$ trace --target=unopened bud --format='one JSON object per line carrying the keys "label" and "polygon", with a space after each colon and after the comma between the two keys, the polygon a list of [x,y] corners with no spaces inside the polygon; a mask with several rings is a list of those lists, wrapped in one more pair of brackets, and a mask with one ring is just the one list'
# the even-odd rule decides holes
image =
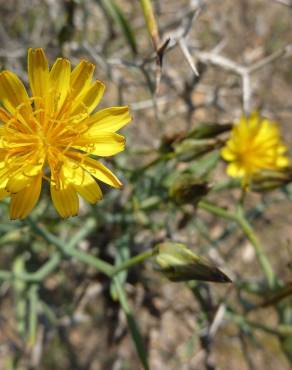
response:
{"label": "unopened bud", "polygon": [[188,138],[200,139],[213,138],[231,129],[233,125],[228,123],[227,124],[209,123],[201,123],[188,134]]}
{"label": "unopened bud", "polygon": [[285,185],[286,185],[292,181],[292,168],[288,168],[282,171],[264,170],[261,171],[252,177],[251,190],[258,192],[262,192],[274,190]]}
{"label": "unopened bud", "polygon": [[191,174],[182,174],[176,179],[170,188],[169,193],[170,197],[178,204],[186,204],[190,203],[196,206],[203,196],[204,197],[209,192],[210,188],[209,184],[207,182],[197,178]]}
{"label": "unopened bud", "polygon": [[218,141],[215,139],[194,139],[190,138],[184,140],[176,145],[175,146],[175,153],[179,156],[181,160],[186,161],[187,161],[191,160],[217,148],[218,146]]}
{"label": "unopened bud", "polygon": [[183,244],[167,242],[159,244],[155,247],[156,260],[160,268],[160,270],[171,282],[179,282],[193,280],[198,280],[225,283],[231,281],[225,274],[210,262],[204,258],[200,257],[195,254]]}

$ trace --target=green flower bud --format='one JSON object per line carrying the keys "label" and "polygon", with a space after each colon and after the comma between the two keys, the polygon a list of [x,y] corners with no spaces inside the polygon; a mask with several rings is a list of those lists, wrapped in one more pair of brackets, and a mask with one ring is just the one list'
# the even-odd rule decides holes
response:
{"label": "green flower bud", "polygon": [[194,139],[190,138],[184,140],[176,145],[175,146],[175,152],[177,156],[179,156],[180,160],[184,161],[188,161],[203,155],[217,148],[218,146],[218,141],[215,139]]}
{"label": "green flower bud", "polygon": [[280,171],[268,170],[263,170],[253,176],[251,185],[251,189],[252,191],[261,192],[270,191],[286,185],[292,181],[292,168],[288,168],[285,170]]}
{"label": "green flower bud", "polygon": [[159,244],[155,247],[156,261],[160,268],[160,272],[164,274],[171,282],[179,282],[193,280],[198,280],[225,283],[231,281],[226,275],[210,262],[206,259],[198,256],[195,254],[183,244],[177,243],[168,242]]}
{"label": "green flower bud", "polygon": [[209,192],[210,188],[209,184],[207,182],[197,178],[191,174],[182,174],[176,179],[170,188],[169,192],[169,196],[174,199],[176,203],[181,204],[185,204],[190,203],[196,206],[203,196],[204,197]]}
{"label": "green flower bud", "polygon": [[188,138],[200,139],[213,138],[225,132],[230,130],[232,128],[232,124],[228,123],[227,124],[209,123],[202,123],[199,125],[193,130],[188,134]]}

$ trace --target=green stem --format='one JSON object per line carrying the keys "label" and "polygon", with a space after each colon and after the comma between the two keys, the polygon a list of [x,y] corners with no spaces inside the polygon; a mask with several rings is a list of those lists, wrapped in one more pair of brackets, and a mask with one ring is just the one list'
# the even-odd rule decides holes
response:
{"label": "green stem", "polygon": [[[140,263],[153,256],[153,251],[149,250],[131,258],[114,267],[110,264],[94,256],[92,256],[87,253],[74,248],[78,243],[81,240],[89,234],[95,226],[96,224],[94,220],[90,219],[76,235],[67,243],[59,239],[37,224],[32,218],[28,218],[28,222],[30,226],[36,233],[44,238],[48,242],[54,245],[59,249],[61,253],[55,253],[47,263],[35,273],[28,273],[22,274],[19,277],[26,281],[37,282],[43,279],[52,271],[57,267],[61,260],[61,256],[64,255],[68,257],[72,257],[97,269],[109,277],[112,277],[118,273]],[[5,271],[0,271],[0,279],[8,279],[12,276]]]}
{"label": "green stem", "polygon": [[1,270],[0,271],[0,280],[9,280],[13,278],[13,273],[9,271]]}
{"label": "green stem", "polygon": [[29,280],[32,282],[34,281],[37,282],[42,280],[47,276],[54,270],[56,269],[59,264],[61,260],[61,254],[58,252],[54,252],[54,253],[50,259],[34,273],[28,273],[26,274]]}
{"label": "green stem", "polygon": [[290,336],[292,333],[292,325],[277,325],[277,327],[271,327],[264,324],[260,322],[252,321],[254,320],[249,320],[244,317],[229,310],[227,310],[227,316],[234,320],[237,324],[242,325],[249,326],[253,328],[258,329],[270,334],[282,337]]}
{"label": "green stem", "polygon": [[96,220],[92,218],[89,218],[82,227],[80,231],[79,231],[71,238],[66,247],[68,249],[74,248],[77,244],[85,238],[95,229],[96,225]]}
{"label": "green stem", "polygon": [[245,217],[243,211],[241,207],[239,207],[237,213],[237,222],[253,246],[258,260],[261,267],[267,278],[268,284],[270,288],[275,288],[277,283],[277,279],[272,267],[266,255],[265,254],[261,244],[254,231],[248,221]]}
{"label": "green stem", "polygon": [[171,159],[175,157],[175,154],[173,153],[168,153],[160,155],[159,156],[151,161],[147,164],[143,166],[138,168],[136,171],[137,172],[142,172],[146,171],[150,168],[163,161],[166,161]]}
{"label": "green stem", "polygon": [[[31,219],[29,219],[29,223],[33,230],[38,234],[42,236],[45,240],[54,245],[65,255],[71,257],[75,258],[78,260],[96,268],[98,270],[102,272],[109,277],[112,277],[121,271],[122,271],[142,262],[153,255],[153,251],[151,250],[147,251],[135,256],[115,267],[108,263],[96,257],[90,255],[85,252],[75,249],[74,248],[77,243],[87,235],[95,226],[94,220],[89,220],[84,226],[81,231],[72,238],[69,243],[66,244],[51,234],[46,230],[42,228]],[[39,271],[33,276],[29,273],[28,280],[33,278],[36,280],[40,277],[42,278],[49,268],[54,266],[53,260],[49,266],[43,267],[43,271]],[[6,277],[5,272],[3,272],[5,277]],[[1,277],[1,271],[0,273],[0,279]]]}
{"label": "green stem", "polygon": [[[79,250],[69,248],[65,248],[65,253],[66,255],[77,259],[82,262],[94,267],[105,274],[110,277],[114,276],[120,272],[126,270],[131,267],[135,265],[139,264],[143,262],[154,255],[154,250],[149,250],[133,257],[114,267],[110,264],[104,261]],[[58,265],[61,260],[61,253],[55,252],[50,260],[45,263],[39,270],[33,273],[23,273],[13,274],[8,271],[0,271],[0,280],[7,280],[16,277],[19,279],[29,282],[37,282],[41,281],[55,269]]]}
{"label": "green stem", "polygon": [[27,219],[27,222],[32,230],[38,235],[40,236],[49,243],[56,246],[61,249],[65,248],[64,243],[59,239],[45,229],[41,227],[29,216]]}
{"label": "green stem", "polygon": [[76,249],[72,249],[68,250],[65,249],[64,251],[66,255],[75,258],[79,261],[83,262],[95,268],[103,273],[109,277],[111,277],[113,273],[113,266],[110,264],[96,257],[90,255],[85,252]]}
{"label": "green stem", "polygon": [[211,203],[202,200],[202,201],[199,202],[198,207],[207,211],[217,216],[228,220],[237,221],[237,216],[233,213],[230,212],[223,208],[217,206]]}
{"label": "green stem", "polygon": [[28,222],[33,230],[39,235],[43,237],[46,241],[56,246],[60,250],[62,254],[68,257],[72,257],[78,260],[94,267],[109,277],[111,276],[113,267],[112,265],[96,257],[90,255],[85,252],[75,249],[74,248],[76,244],[80,240],[86,236],[92,229],[95,226],[92,222],[92,220],[85,224],[82,230],[67,244],[50,233],[45,229],[39,226],[32,218],[28,218]]}
{"label": "green stem", "polygon": [[236,222],[237,224],[242,230],[251,243],[254,248],[257,258],[262,269],[267,279],[270,288],[274,288],[277,283],[277,279],[270,263],[266,256],[262,247],[250,224],[249,223],[244,214],[242,207],[239,205],[236,213],[230,212],[223,208],[217,206],[211,203],[204,201],[199,201],[198,207],[207,211],[219,217]]}
{"label": "green stem", "polygon": [[37,328],[38,314],[38,285],[34,284],[32,285],[31,285],[28,292],[29,302],[29,329],[28,342],[30,346],[34,346],[34,345],[36,341]]}
{"label": "green stem", "polygon": [[[15,278],[12,282],[13,286],[15,301],[15,307],[17,324],[17,328],[19,333],[22,338],[25,334],[26,324],[26,318],[27,310],[26,297],[26,293],[27,285],[23,280]],[[25,272],[25,260],[23,255],[20,255],[14,260],[12,269],[13,273],[18,274]]]}
{"label": "green stem", "polygon": [[145,370],[149,370],[149,367],[147,358],[147,354],[145,350],[142,337],[138,326],[133,314],[130,306],[128,302],[127,297],[122,285],[117,277],[113,277],[119,301],[122,308],[126,316],[129,329],[131,333],[133,341],[137,350],[137,352]]}
{"label": "green stem", "polygon": [[55,269],[59,264],[61,260],[61,254],[58,252],[54,252],[54,253],[50,259],[42,266],[35,272],[30,273],[28,272],[16,272],[4,271],[0,271],[0,280],[11,280],[14,278],[22,280],[26,282],[40,282]]}
{"label": "green stem", "polygon": [[110,276],[114,276],[120,272],[129,268],[135,265],[139,264],[143,262],[154,255],[154,251],[151,249],[152,250],[148,250],[129,259],[125,261],[113,268],[112,275]]}

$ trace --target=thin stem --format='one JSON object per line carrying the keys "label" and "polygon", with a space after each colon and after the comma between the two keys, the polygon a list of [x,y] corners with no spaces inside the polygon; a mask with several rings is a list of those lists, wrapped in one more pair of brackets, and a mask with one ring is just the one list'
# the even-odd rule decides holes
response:
{"label": "thin stem", "polygon": [[1,270],[0,271],[0,280],[8,280],[12,279],[13,275],[13,273],[9,271]]}
{"label": "thin stem", "polygon": [[[28,273],[26,274],[29,280],[32,282],[34,281],[37,282],[42,280],[47,276],[54,270],[56,269],[59,264],[61,260],[61,254],[58,252],[54,252],[54,253],[50,259],[34,273]],[[25,280],[23,277],[21,279]]]}
{"label": "thin stem", "polygon": [[215,215],[228,220],[237,221],[236,218],[236,214],[230,212],[223,208],[217,206],[209,202],[203,200],[199,202],[198,207],[207,211]]}
{"label": "thin stem", "polygon": [[[68,257],[72,257],[78,260],[94,267],[106,275],[110,277],[113,269],[112,265],[96,257],[90,255],[85,252],[74,249],[74,244],[90,232],[93,226],[92,222],[88,223],[87,227],[84,226],[84,230],[83,230],[74,237],[74,243],[70,242],[67,244],[63,241],[59,239],[37,224],[32,218],[28,218],[28,222],[33,230],[39,235],[40,235],[48,242],[56,246],[60,251],[64,255]],[[85,229],[88,232],[85,235]]]}
{"label": "thin stem", "polygon": [[28,294],[29,300],[29,330],[28,341],[29,345],[33,346],[35,344],[36,340],[37,327],[38,315],[38,285],[34,284],[30,286]]}
{"label": "thin stem", "polygon": [[41,227],[29,216],[27,219],[27,222],[33,231],[40,236],[49,243],[54,245],[61,249],[62,249],[65,247],[63,242],[45,229]]}
{"label": "thin stem", "polygon": [[113,273],[113,266],[110,264],[96,257],[90,255],[85,252],[76,249],[72,249],[68,250],[65,249],[64,251],[67,256],[73,257],[77,259],[78,261],[83,262],[95,268],[103,273],[109,277],[111,277]]}
{"label": "thin stem", "polygon": [[79,242],[85,238],[95,229],[96,225],[96,220],[92,218],[91,218],[89,219],[88,219],[79,231],[71,238],[66,247],[68,249],[74,248]]}
{"label": "thin stem", "polygon": [[[15,278],[12,283],[15,299],[15,308],[17,324],[17,329],[22,338],[25,334],[26,324],[27,304],[26,306],[26,290],[27,286],[25,282],[20,279]],[[14,260],[12,271],[17,274],[25,272],[25,262],[22,254]]]}
{"label": "thin stem", "polygon": [[147,354],[145,350],[142,337],[138,326],[127,299],[126,293],[121,283],[117,277],[113,277],[117,293],[118,299],[127,319],[128,326],[131,333],[132,337],[134,343],[139,356],[145,370],[149,370],[149,367],[147,358]]}
{"label": "thin stem", "polygon": [[61,260],[61,254],[58,252],[54,252],[54,253],[50,259],[45,263],[35,272],[16,272],[4,271],[0,271],[0,280],[11,280],[15,278],[18,279],[22,280],[26,282],[40,282],[55,269],[59,264]]}
{"label": "thin stem", "polygon": [[129,259],[125,261],[113,268],[112,275],[110,276],[114,276],[120,272],[129,268],[135,265],[139,264],[143,262],[154,255],[154,251],[151,249],[152,250],[148,250]]}
{"label": "thin stem", "polygon": [[261,244],[254,231],[248,221],[245,217],[242,208],[240,207],[237,212],[237,222],[253,246],[258,260],[261,266],[263,271],[265,274],[270,288],[274,288],[277,282],[277,279],[274,272],[272,267],[268,259],[265,254]]}
{"label": "thin stem", "polygon": [[137,172],[143,172],[154,166],[159,163],[163,161],[166,161],[171,159],[175,157],[175,154],[173,153],[165,153],[167,154],[160,155],[156,158],[151,161],[147,164],[143,166],[138,168],[136,171]]}
{"label": "thin stem", "polygon": [[241,205],[238,206],[236,213],[231,212],[224,209],[208,202],[204,201],[199,201],[198,207],[207,211],[219,217],[236,222],[237,224],[242,230],[251,243],[254,248],[257,258],[262,269],[267,279],[270,288],[274,288],[277,283],[277,279],[270,263],[266,256],[262,247],[260,243],[251,226],[245,216]]}
{"label": "thin stem", "polygon": [[[127,260],[115,267],[108,263],[94,256],[92,256],[85,252],[75,249],[75,245],[87,235],[88,235],[95,226],[96,225],[94,220],[90,219],[84,226],[67,244],[59,239],[37,224],[29,217],[28,222],[33,230],[39,235],[40,235],[48,242],[54,245],[59,249],[61,253],[54,254],[51,259],[40,269],[34,273],[30,273],[21,274],[20,278],[27,281],[40,281],[56,268],[61,259],[61,254],[74,258],[93,267],[102,272],[109,277],[112,277],[121,271],[125,270],[137,264],[141,263],[145,260],[153,256],[153,251],[149,250]],[[0,279],[8,279],[12,276],[4,271],[0,271]]]}
{"label": "thin stem", "polygon": [[292,335],[292,325],[277,325],[277,327],[271,327],[264,324],[260,322],[252,321],[254,320],[249,320],[244,317],[229,310],[226,311],[227,315],[228,316],[234,320],[237,324],[241,325],[250,326],[256,329],[258,329],[270,334],[283,337]]}
{"label": "thin stem", "polygon": [[240,207],[243,208],[246,197],[247,192],[246,189],[241,189],[241,192],[239,202]]}

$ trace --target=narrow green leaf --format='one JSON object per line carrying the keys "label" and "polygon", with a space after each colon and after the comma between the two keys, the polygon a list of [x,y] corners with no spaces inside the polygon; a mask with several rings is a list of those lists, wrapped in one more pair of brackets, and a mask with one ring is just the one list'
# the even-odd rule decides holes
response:
{"label": "narrow green leaf", "polygon": [[[129,245],[130,241],[129,238],[129,234],[125,234],[125,235],[118,240],[117,239],[116,245],[115,262],[115,266],[118,266],[130,258],[130,254]],[[116,277],[121,282],[119,283],[124,284],[127,278],[128,273],[126,268],[125,270],[121,271]],[[116,290],[116,286],[114,281],[111,282],[110,290],[111,296],[113,300],[117,300],[118,299],[118,295]]]}
{"label": "narrow green leaf", "polygon": [[216,166],[220,158],[220,153],[216,150],[215,150],[210,153],[208,153],[202,157],[195,161],[187,168],[186,172],[191,173],[191,174],[196,176],[199,178],[205,178]]}
{"label": "narrow green leaf", "polygon": [[38,320],[38,285],[34,284],[30,286],[28,294],[29,302],[29,314],[28,321],[29,319],[28,326],[29,333],[28,338],[28,342],[30,346],[34,346],[34,345],[36,341],[37,328]]}
{"label": "narrow green leaf", "polygon": [[[26,291],[27,287],[25,282],[20,279],[15,278],[13,281],[13,287],[15,302],[15,308],[17,324],[17,328],[20,335],[23,337],[25,336],[26,324],[27,307],[26,296]],[[20,255],[14,260],[13,267],[13,272],[16,274],[25,272],[25,259],[24,255]]]}
{"label": "narrow green leaf", "polygon": [[144,370],[150,370],[148,363],[146,350],[145,350],[141,333],[131,309],[128,303],[126,294],[123,287],[120,282],[118,278],[114,278],[117,293],[121,306],[126,316],[129,329],[134,343],[141,362],[143,366]]}
{"label": "narrow green leaf", "polygon": [[160,41],[158,26],[156,20],[154,10],[152,4],[150,0],[140,0],[140,2],[143,12],[148,31],[151,37],[154,46],[156,51],[158,50]]}
{"label": "narrow green leaf", "polygon": [[118,26],[121,30],[133,53],[135,56],[137,53],[137,45],[135,36],[133,31],[121,8],[116,4],[114,0],[101,0],[101,4],[106,13],[109,15]]}

